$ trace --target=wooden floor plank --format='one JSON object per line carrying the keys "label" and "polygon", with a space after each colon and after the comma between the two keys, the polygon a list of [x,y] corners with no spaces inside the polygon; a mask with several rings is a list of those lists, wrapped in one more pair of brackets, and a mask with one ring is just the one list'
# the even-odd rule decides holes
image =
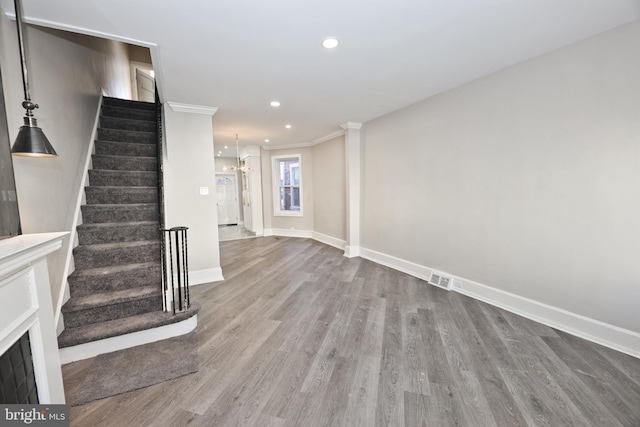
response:
{"label": "wooden floor plank", "polygon": [[[268,237],[221,242],[221,263],[226,281],[193,287],[190,296],[202,305],[198,317],[199,371],[185,377],[71,408],[71,426],[151,425],[156,426],[346,426],[513,426],[517,425],[640,426],[640,360],[585,341],[457,293],[447,291],[365,259],[344,257],[341,250],[307,239]],[[88,362],[63,366],[64,383],[70,399],[87,372]]]}

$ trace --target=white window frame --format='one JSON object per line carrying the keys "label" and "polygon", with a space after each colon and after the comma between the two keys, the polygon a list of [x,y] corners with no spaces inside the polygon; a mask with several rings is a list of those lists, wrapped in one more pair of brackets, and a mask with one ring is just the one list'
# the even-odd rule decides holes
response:
{"label": "white window frame", "polygon": [[[274,216],[290,216],[299,217],[303,216],[303,199],[302,158],[302,154],[292,154],[290,155],[280,155],[271,157],[272,177]],[[297,159],[300,165],[300,174],[298,187],[300,191],[300,210],[298,211],[281,210],[280,206],[280,190],[281,186],[279,184],[279,163],[283,160],[290,160],[292,159]]]}

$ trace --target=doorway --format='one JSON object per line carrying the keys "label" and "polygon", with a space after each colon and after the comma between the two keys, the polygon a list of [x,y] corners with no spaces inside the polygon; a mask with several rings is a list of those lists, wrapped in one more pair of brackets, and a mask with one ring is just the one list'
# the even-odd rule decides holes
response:
{"label": "doorway", "polygon": [[238,192],[236,174],[216,174],[217,211],[218,215],[218,226],[238,225],[239,221],[239,215]]}
{"label": "doorway", "polygon": [[137,97],[139,101],[148,102],[155,102],[155,83],[153,74],[153,70],[144,70],[140,68],[136,67],[135,70],[136,87],[137,91]]}

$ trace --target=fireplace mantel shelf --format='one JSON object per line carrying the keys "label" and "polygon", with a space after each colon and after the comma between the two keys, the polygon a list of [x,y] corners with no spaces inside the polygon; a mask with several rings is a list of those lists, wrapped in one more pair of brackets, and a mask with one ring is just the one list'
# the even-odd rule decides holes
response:
{"label": "fireplace mantel shelf", "polygon": [[70,234],[67,232],[27,234],[17,236],[2,240],[0,240],[0,263],[2,270],[0,270],[0,277],[15,264],[24,264],[25,260],[37,258],[52,252],[60,248],[63,238]]}
{"label": "fireplace mantel shelf", "polygon": [[62,232],[22,235],[0,241],[0,354],[2,354],[25,333],[29,334],[39,400],[40,404],[55,403],[64,403],[64,394],[53,314],[53,307],[46,256],[61,248],[63,239],[70,233]]}

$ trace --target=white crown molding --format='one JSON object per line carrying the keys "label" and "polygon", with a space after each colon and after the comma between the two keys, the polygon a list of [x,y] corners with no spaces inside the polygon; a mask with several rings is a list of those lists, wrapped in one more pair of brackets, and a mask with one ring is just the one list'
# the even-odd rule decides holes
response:
{"label": "white crown molding", "polygon": [[283,145],[263,145],[262,148],[263,149],[267,151],[283,149],[303,148],[307,148],[312,146],[312,144],[310,143],[295,143],[297,144]]}
{"label": "white crown molding", "polygon": [[262,148],[267,151],[274,150],[296,148],[305,148],[312,147],[343,135],[345,134],[345,130],[338,130],[340,131],[333,132],[310,142],[285,145],[263,145]]}
{"label": "white crown molding", "polygon": [[187,104],[168,101],[165,103],[168,104],[171,109],[176,112],[182,112],[187,113],[208,115],[213,116],[217,111],[219,107],[214,107],[198,105]]}
{"label": "white crown molding", "polygon": [[361,129],[363,125],[363,123],[357,122],[347,122],[341,125],[340,126],[344,129]]}
{"label": "white crown molding", "polygon": [[[124,37],[119,35],[104,32],[82,27],[36,18],[25,16],[23,18],[23,22],[29,24],[76,33],[93,36],[100,38],[113,40],[144,47],[157,47],[156,43]],[[11,20],[15,21],[15,13],[7,11],[5,11],[5,15]]]}
{"label": "white crown molding", "polygon": [[314,140],[309,144],[313,145],[311,146],[326,142],[332,139],[336,138],[345,134],[345,130],[343,129],[344,130],[339,130],[335,132],[331,133],[319,138]]}

